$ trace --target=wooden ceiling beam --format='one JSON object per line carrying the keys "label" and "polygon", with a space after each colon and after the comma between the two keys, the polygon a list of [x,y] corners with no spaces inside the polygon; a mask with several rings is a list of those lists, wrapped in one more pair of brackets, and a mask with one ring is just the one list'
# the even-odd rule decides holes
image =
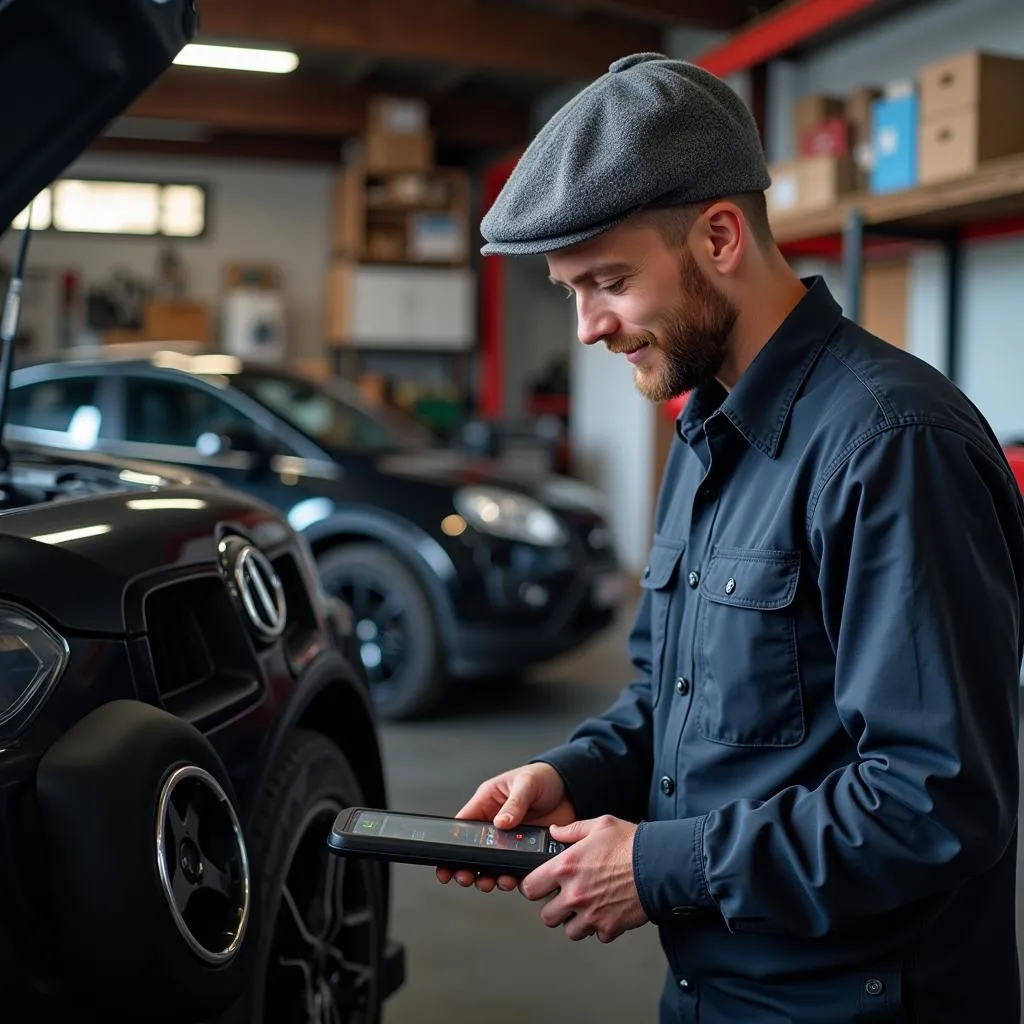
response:
{"label": "wooden ceiling beam", "polygon": [[[276,76],[176,67],[157,80],[126,113],[130,116],[178,120],[206,124],[220,130],[268,135],[345,138],[364,133],[368,91],[302,75]],[[507,148],[529,140],[529,105],[453,93],[430,102],[431,124],[440,142],[471,148]]]}
{"label": "wooden ceiling beam", "polygon": [[765,6],[764,2],[756,3],[750,0],[665,0],[550,0],[560,7],[569,10],[600,12],[660,25],[713,30],[728,30],[737,28],[745,22],[758,7]]}
{"label": "wooden ceiling beam", "polygon": [[[200,36],[208,41],[227,40],[288,46],[299,51],[352,52],[385,58],[469,64],[478,69],[491,69],[567,80],[592,78],[605,72],[612,61],[631,52],[660,50],[661,34],[657,27],[601,18],[568,21],[554,13],[479,5],[471,0],[292,0],[285,5],[275,0],[204,0],[201,6]],[[688,6],[696,6],[696,0],[688,0]]]}

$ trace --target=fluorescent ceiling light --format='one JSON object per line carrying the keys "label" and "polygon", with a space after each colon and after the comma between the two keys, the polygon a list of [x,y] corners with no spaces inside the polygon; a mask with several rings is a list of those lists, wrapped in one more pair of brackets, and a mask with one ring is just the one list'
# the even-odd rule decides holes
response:
{"label": "fluorescent ceiling light", "polygon": [[201,67],[283,74],[294,71],[298,64],[298,56],[294,53],[286,51],[203,44],[187,44],[174,59],[175,64]]}

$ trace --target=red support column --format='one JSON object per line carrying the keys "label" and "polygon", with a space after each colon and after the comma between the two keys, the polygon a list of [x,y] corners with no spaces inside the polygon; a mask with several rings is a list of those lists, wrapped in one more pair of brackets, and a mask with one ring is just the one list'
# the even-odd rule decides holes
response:
{"label": "red support column", "polygon": [[[481,261],[480,304],[481,341],[480,348],[480,391],[477,412],[486,419],[496,419],[502,415],[504,407],[504,357],[505,335],[504,280],[504,258],[499,256],[484,256]],[[513,170],[518,159],[518,155],[493,163],[484,173],[482,181],[482,196],[484,212],[492,205]]]}

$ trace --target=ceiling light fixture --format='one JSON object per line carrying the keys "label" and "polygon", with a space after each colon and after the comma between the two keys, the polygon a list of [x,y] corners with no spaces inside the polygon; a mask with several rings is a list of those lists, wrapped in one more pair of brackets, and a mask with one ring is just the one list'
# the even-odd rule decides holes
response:
{"label": "ceiling light fixture", "polygon": [[274,50],[205,44],[187,44],[174,59],[175,64],[188,66],[282,74],[289,73],[295,70],[299,62],[298,56],[291,51]]}

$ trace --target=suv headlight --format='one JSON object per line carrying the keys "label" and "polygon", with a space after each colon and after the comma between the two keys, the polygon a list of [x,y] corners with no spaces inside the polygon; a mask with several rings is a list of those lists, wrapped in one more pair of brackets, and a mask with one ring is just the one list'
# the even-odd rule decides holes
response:
{"label": "suv headlight", "polygon": [[0,728],[17,719],[27,720],[42,703],[65,669],[70,654],[66,641],[32,613],[15,605],[0,602]]}
{"label": "suv headlight", "polygon": [[473,486],[457,490],[454,499],[455,509],[470,526],[483,533],[540,546],[553,547],[567,543],[568,535],[563,525],[551,511],[539,502],[525,495],[492,486]]}

